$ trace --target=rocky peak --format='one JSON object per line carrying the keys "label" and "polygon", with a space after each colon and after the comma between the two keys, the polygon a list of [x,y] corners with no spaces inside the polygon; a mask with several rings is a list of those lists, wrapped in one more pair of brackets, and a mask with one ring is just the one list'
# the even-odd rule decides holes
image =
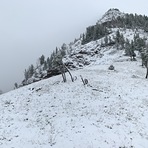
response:
{"label": "rocky peak", "polygon": [[99,24],[110,21],[113,19],[117,18],[119,16],[124,16],[124,13],[119,11],[119,9],[113,8],[111,9],[109,9],[102,17],[98,22]]}

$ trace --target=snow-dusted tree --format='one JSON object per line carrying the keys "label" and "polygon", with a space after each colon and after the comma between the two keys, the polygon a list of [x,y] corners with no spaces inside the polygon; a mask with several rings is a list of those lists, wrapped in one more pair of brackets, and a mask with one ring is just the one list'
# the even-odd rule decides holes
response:
{"label": "snow-dusted tree", "polygon": [[121,46],[121,49],[124,49],[125,41],[123,34],[121,34],[120,37],[120,41],[119,42]]}
{"label": "snow-dusted tree", "polygon": [[125,54],[126,56],[130,56],[130,43],[128,39],[126,39],[125,46]]}
{"label": "snow-dusted tree", "polygon": [[49,58],[48,56],[47,60],[46,64],[47,62],[47,68],[50,69],[52,65],[52,61],[51,57]]}
{"label": "snow-dusted tree", "polygon": [[45,61],[44,63],[43,70],[47,70],[47,62]]}
{"label": "snow-dusted tree", "polygon": [[67,48],[66,44],[64,42],[63,45],[61,47],[62,50],[66,50]]}
{"label": "snow-dusted tree", "polygon": [[143,48],[140,53],[141,55],[142,62],[142,66],[144,66],[145,60],[145,58],[146,50]]}
{"label": "snow-dusted tree", "polygon": [[134,35],[134,42],[135,50],[140,51],[140,53],[142,49],[146,47],[146,43],[144,38],[140,38],[139,34],[135,34],[137,35]]}
{"label": "snow-dusted tree", "polygon": [[40,65],[43,65],[45,61],[45,56],[43,55],[39,58],[40,62]]}
{"label": "snow-dusted tree", "polygon": [[138,37],[137,42],[136,50],[140,51],[144,48],[146,47],[146,42],[144,38],[139,38]]}
{"label": "snow-dusted tree", "polygon": [[60,53],[62,57],[62,58],[66,55],[67,45],[64,43],[61,47]]}
{"label": "snow-dusted tree", "polygon": [[114,37],[117,49],[119,49],[120,43],[120,33],[118,29],[116,32],[116,33],[115,37]]}
{"label": "snow-dusted tree", "polygon": [[129,51],[130,56],[132,61],[136,61],[135,60],[136,55],[134,51],[135,51],[134,42],[132,39]]}
{"label": "snow-dusted tree", "polygon": [[144,31],[147,32],[148,32],[148,20],[146,21],[145,22],[144,27]]}
{"label": "snow-dusted tree", "polygon": [[82,42],[81,40],[82,45],[85,44],[85,34],[83,32],[82,37]]}
{"label": "snow-dusted tree", "polygon": [[144,78],[148,78],[148,48],[147,48],[141,52],[142,64],[143,65],[145,66],[147,70],[146,73],[146,77]]}
{"label": "snow-dusted tree", "polygon": [[35,69],[34,71],[34,67],[32,63],[29,67],[28,71],[29,75],[29,79],[30,78],[33,76]]}
{"label": "snow-dusted tree", "polygon": [[55,53],[57,54],[58,52],[58,48],[56,47]]}
{"label": "snow-dusted tree", "polygon": [[104,36],[109,34],[109,32],[106,26],[102,24],[97,24],[93,26],[89,26],[86,30],[86,32],[84,36],[83,34],[82,43],[83,44],[85,44],[91,41],[94,41],[103,37],[104,37]]}
{"label": "snow-dusted tree", "polygon": [[118,29],[116,32],[116,34],[114,38],[117,49],[123,49],[124,47],[125,42],[123,34],[122,35]]}
{"label": "snow-dusted tree", "polygon": [[18,84],[16,83],[14,83],[14,89],[17,89],[18,88]]}
{"label": "snow-dusted tree", "polygon": [[25,81],[27,81],[29,77],[28,69],[27,71],[26,68],[24,73]]}

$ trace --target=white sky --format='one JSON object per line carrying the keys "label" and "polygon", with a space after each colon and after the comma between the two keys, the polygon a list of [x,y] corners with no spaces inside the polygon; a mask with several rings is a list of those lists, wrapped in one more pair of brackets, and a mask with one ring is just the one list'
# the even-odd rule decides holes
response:
{"label": "white sky", "polygon": [[147,6],[148,2],[145,0],[126,0],[122,1],[116,0],[100,0],[102,1],[96,0],[1,0],[0,3],[0,65],[1,69],[0,78],[0,90],[7,91],[13,88],[15,82],[19,82],[24,79],[23,73],[25,69],[31,64],[35,65],[37,58],[43,54],[47,57],[54,50],[56,46],[59,47],[64,43],[68,43],[72,41],[85,31],[85,28],[95,23],[108,9],[113,8],[117,8],[123,12],[143,14],[148,15],[148,11]]}

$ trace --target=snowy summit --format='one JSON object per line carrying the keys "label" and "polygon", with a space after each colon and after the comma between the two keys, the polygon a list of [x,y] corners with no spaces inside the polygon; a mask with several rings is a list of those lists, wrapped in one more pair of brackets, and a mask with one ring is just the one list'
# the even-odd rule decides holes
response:
{"label": "snowy summit", "polygon": [[114,19],[115,19],[120,16],[121,17],[125,16],[124,15],[124,13],[119,11],[119,9],[116,9],[112,8],[114,9],[109,9],[102,17],[102,18],[97,22],[101,24],[102,23],[110,21]]}

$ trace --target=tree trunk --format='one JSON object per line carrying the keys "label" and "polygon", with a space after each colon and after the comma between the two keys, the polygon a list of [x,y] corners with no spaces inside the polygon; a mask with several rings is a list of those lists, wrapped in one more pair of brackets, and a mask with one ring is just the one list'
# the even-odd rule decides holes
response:
{"label": "tree trunk", "polygon": [[62,72],[63,83],[64,82],[66,82],[66,78],[64,73]]}
{"label": "tree trunk", "polygon": [[64,78],[65,78],[65,83],[66,81],[66,77],[64,65],[62,65]]}
{"label": "tree trunk", "polygon": [[146,77],[145,76],[146,80],[148,76],[148,68],[147,66],[147,70]]}
{"label": "tree trunk", "polygon": [[71,78],[72,82],[74,82],[74,80],[72,76],[72,75],[67,67],[63,64],[66,69],[68,72]]}
{"label": "tree trunk", "polygon": [[66,82],[66,78],[64,66],[62,66],[64,65],[60,66],[60,70],[62,74],[63,82]]}

